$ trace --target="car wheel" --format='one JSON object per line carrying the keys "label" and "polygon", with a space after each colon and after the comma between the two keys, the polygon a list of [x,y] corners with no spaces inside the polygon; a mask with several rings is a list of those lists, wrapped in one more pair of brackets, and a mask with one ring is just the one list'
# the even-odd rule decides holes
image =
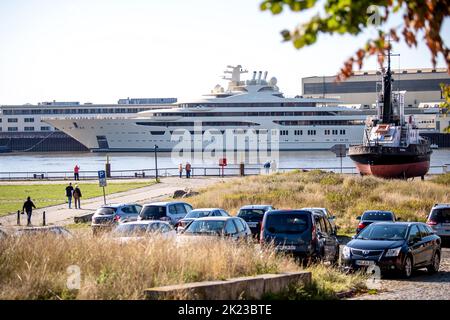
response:
{"label": "car wheel", "polygon": [[440,256],[439,252],[435,252],[433,256],[433,258],[430,265],[427,268],[427,269],[429,273],[435,273],[439,271],[440,261]]}
{"label": "car wheel", "polygon": [[413,268],[413,262],[411,256],[407,256],[405,259],[405,261],[403,267],[403,277],[408,278],[410,278],[412,274]]}

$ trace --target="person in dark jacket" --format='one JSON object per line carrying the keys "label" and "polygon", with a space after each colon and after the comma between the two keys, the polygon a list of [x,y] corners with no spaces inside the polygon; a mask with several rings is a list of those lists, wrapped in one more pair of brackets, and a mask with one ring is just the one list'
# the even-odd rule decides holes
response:
{"label": "person in dark jacket", "polygon": [[75,209],[81,209],[81,206],[80,199],[82,196],[82,194],[80,188],[76,185],[73,192],[73,197],[75,205]]}
{"label": "person in dark jacket", "polygon": [[186,176],[186,178],[190,178],[191,176],[191,165],[188,161],[185,166]]}
{"label": "person in dark jacket", "polygon": [[71,183],[69,183],[69,185],[65,188],[66,194],[67,199],[68,197],[68,206],[70,210],[71,206],[73,194],[74,189]]}
{"label": "person in dark jacket", "polygon": [[31,224],[31,220],[32,212],[33,208],[37,208],[36,207],[33,202],[32,202],[30,197],[28,196],[26,201],[24,202],[23,206],[22,211],[27,213],[27,226],[30,226]]}

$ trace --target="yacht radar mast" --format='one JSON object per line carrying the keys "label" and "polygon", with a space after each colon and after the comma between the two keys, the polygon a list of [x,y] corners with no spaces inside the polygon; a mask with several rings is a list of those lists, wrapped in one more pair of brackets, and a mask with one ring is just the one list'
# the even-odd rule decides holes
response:
{"label": "yacht radar mast", "polygon": [[226,74],[231,74],[231,77],[223,76],[224,81],[225,80],[229,80],[229,90],[234,87],[243,85],[244,83],[240,78],[241,74],[248,73],[248,70],[244,70],[241,65],[234,66],[228,65],[226,70],[223,72]]}

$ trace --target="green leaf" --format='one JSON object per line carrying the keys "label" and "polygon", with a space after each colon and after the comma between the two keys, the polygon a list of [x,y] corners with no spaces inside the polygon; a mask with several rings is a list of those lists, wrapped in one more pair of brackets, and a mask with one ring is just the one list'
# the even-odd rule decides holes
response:
{"label": "green leaf", "polygon": [[278,14],[282,12],[282,5],[277,2],[273,3],[272,2],[271,8],[271,12],[274,14]]}

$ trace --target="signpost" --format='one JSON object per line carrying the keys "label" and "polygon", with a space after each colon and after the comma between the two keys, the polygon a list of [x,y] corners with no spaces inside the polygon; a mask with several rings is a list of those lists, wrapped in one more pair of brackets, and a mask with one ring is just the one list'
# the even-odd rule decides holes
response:
{"label": "signpost", "polygon": [[154,151],[155,167],[155,179],[157,183],[158,181],[158,172],[157,157],[157,153],[158,147],[156,144],[154,147]]}
{"label": "signpost", "polygon": [[346,145],[344,144],[335,144],[330,150],[337,155],[335,156],[340,158],[340,162],[341,174],[342,172],[342,158],[345,157],[346,157]]}
{"label": "signpost", "polygon": [[219,166],[221,167],[222,171],[222,177],[224,177],[224,167],[227,166],[227,160],[226,158],[222,158],[220,159],[219,160]]}
{"label": "signpost", "polygon": [[98,173],[99,182],[99,186],[103,188],[104,205],[105,204],[106,206],[106,199],[105,190],[105,186],[107,186],[106,175],[106,174],[105,170],[99,170]]}

